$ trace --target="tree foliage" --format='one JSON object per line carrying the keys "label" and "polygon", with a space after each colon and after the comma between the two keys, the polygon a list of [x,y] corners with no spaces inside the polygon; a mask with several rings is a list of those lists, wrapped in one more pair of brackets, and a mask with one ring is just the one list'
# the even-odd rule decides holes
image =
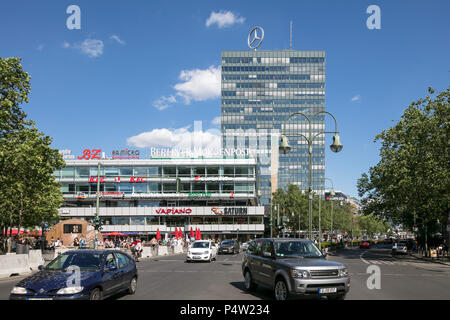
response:
{"label": "tree foliage", "polygon": [[61,206],[63,200],[59,185],[52,176],[53,170],[64,167],[64,162],[57,150],[51,148],[52,139],[37,129],[33,121],[27,120],[25,112],[20,108],[21,103],[28,102],[28,95],[30,91],[30,77],[22,68],[19,58],[10,58],[4,59],[0,58],[0,178],[0,235],[2,235],[5,229],[15,227],[29,227],[40,226],[43,222],[53,220],[58,217],[57,209]]}
{"label": "tree foliage", "polygon": [[[319,200],[320,202],[320,222],[321,230],[329,232],[332,231],[351,234],[352,229],[355,235],[358,230],[358,218],[353,216],[352,209],[350,205],[341,201],[325,201],[318,196],[313,196],[312,226],[313,230],[319,230]],[[274,207],[278,205],[280,209],[280,220],[284,217],[288,219],[286,225],[293,230],[299,231],[299,217],[300,219],[300,229],[304,231],[309,231],[308,202],[308,194],[299,189],[297,185],[287,185],[286,191],[280,188],[273,193],[272,204],[273,224],[276,225],[278,211]],[[369,228],[370,232],[374,229]],[[381,220],[379,223],[382,224]]]}
{"label": "tree foliage", "polygon": [[449,144],[450,132],[449,128],[450,110],[449,99],[450,93],[449,88],[433,98],[434,90],[429,88],[430,95],[411,104],[404,112],[399,122],[388,130],[384,130],[375,137],[375,141],[381,141],[380,158],[379,163],[370,169],[368,174],[364,173],[358,181],[358,188],[359,196],[364,197],[362,201],[364,213],[391,218],[393,222],[412,229],[416,224],[420,233],[441,231],[447,220],[450,200],[450,171]]}

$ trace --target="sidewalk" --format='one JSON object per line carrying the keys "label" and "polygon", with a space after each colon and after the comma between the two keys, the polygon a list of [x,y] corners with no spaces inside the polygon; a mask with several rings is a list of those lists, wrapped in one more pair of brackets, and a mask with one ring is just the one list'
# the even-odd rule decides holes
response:
{"label": "sidewalk", "polygon": [[450,266],[450,257],[448,256],[443,257],[435,258],[426,257],[419,253],[415,252],[414,253],[410,253],[410,256],[420,260],[436,263],[442,264],[445,265]]}

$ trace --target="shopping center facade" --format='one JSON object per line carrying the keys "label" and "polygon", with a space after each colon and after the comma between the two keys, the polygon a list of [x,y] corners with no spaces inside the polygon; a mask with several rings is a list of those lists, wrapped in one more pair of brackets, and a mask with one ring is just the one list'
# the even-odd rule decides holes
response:
{"label": "shopping center facade", "polygon": [[[199,228],[204,238],[223,239],[238,237],[241,241],[264,235],[264,207],[258,206],[257,175],[256,160],[251,158],[231,159],[224,158],[146,159],[119,160],[110,158],[98,160],[66,160],[66,167],[53,173],[60,186],[65,200],[59,215],[64,219],[74,218],[91,219],[96,215],[97,183],[99,179],[99,215],[104,221],[102,232],[119,232],[132,235],[151,236],[156,235],[158,229],[163,237],[174,233],[176,228],[180,228],[186,236],[192,229]],[[100,174],[97,173],[100,162]]]}

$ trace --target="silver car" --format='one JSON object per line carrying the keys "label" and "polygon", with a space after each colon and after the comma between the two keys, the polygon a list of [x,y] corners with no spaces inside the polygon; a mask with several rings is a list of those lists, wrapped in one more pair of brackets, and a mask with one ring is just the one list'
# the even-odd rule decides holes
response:
{"label": "silver car", "polygon": [[401,241],[395,242],[392,247],[392,255],[401,254],[408,254],[408,242],[403,240]]}
{"label": "silver car", "polygon": [[249,291],[254,290],[258,285],[273,290],[276,300],[285,300],[295,296],[315,295],[326,296],[330,299],[344,299],[350,288],[350,280],[347,267],[341,263],[326,260],[326,255],[321,253],[312,241],[300,239],[256,239],[249,244],[248,250],[244,257],[242,266],[245,288]]}

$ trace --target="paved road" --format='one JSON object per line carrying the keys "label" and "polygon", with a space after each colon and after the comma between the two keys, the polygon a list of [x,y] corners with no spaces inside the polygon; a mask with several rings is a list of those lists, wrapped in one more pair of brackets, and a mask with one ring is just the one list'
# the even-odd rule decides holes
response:
{"label": "paved road", "polygon": [[[112,298],[125,300],[132,299],[169,300],[173,299],[188,300],[239,300],[244,299],[249,300],[272,299],[272,292],[265,289],[259,289],[255,292],[250,294],[244,290],[241,269],[242,254],[237,255],[219,255],[216,261],[209,263],[186,263],[183,255],[169,256],[145,260],[138,263],[139,277],[138,289],[135,295],[118,295]],[[450,266],[427,262],[408,257],[391,258],[389,249],[383,248],[374,248],[364,251],[356,248],[352,250],[343,250],[336,255],[330,255],[328,259],[345,263],[349,268],[351,279],[351,290],[347,296],[347,300],[410,299],[450,299]],[[381,290],[367,288],[367,279],[371,276],[367,272],[367,268],[372,265],[379,266],[381,273]],[[11,288],[22,278],[0,280],[0,299],[7,299]]]}

